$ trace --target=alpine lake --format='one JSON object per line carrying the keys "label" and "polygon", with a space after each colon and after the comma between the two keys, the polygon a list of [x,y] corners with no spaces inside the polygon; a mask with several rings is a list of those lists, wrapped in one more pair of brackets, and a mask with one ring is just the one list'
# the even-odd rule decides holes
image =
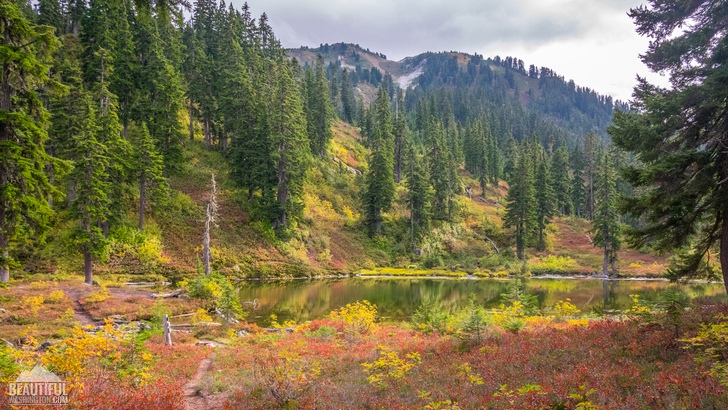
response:
{"label": "alpine lake", "polygon": [[[510,279],[406,277],[354,277],[341,278],[274,280],[254,280],[238,282],[239,294],[249,322],[265,327],[271,325],[271,314],[276,315],[279,323],[291,320],[300,323],[325,317],[332,311],[353,302],[367,300],[377,306],[380,319],[384,321],[409,321],[414,310],[424,301],[436,301],[446,310],[455,311],[467,303],[469,295],[474,294],[477,302],[487,309],[499,308],[503,301],[501,295],[507,291]],[[671,288],[678,288],[687,294],[689,298],[699,303],[701,298],[710,297],[712,301],[728,299],[722,283],[699,283],[675,284],[662,280],[576,278],[529,278],[526,283],[528,293],[537,296],[540,309],[547,309],[554,306],[558,301],[568,299],[584,313],[603,314],[618,314],[634,305],[631,295],[638,295],[641,302],[657,302],[661,293]]]}

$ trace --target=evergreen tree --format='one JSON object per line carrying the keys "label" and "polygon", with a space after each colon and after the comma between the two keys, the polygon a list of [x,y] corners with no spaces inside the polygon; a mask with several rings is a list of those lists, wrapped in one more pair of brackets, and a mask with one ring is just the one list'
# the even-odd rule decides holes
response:
{"label": "evergreen tree", "polygon": [[405,152],[405,146],[408,136],[408,129],[404,114],[398,112],[397,115],[394,126],[394,179],[395,183],[400,183],[404,166]]}
{"label": "evergreen tree", "polygon": [[61,5],[58,0],[39,0],[37,4],[37,14],[38,12],[37,24],[51,26],[55,28],[55,35],[59,37],[64,34],[63,16],[62,14]]}
{"label": "evergreen tree", "polygon": [[323,157],[333,135],[331,129],[331,122],[333,118],[333,110],[329,96],[329,91],[328,82],[323,65],[323,58],[319,55],[314,71],[309,76],[306,87],[308,95],[307,102],[307,114],[308,134],[310,141],[311,152],[316,155]]}
{"label": "evergreen tree", "polygon": [[593,131],[588,133],[584,141],[585,175],[586,182],[585,215],[588,219],[593,220],[594,218],[595,204],[595,192],[596,170],[598,158],[598,154],[601,148],[601,144],[598,136]]}
{"label": "evergreen tree", "polygon": [[557,202],[555,193],[553,189],[553,183],[551,177],[550,159],[545,158],[541,160],[537,171],[535,184],[536,202],[537,239],[536,246],[537,250],[542,251],[546,249],[545,232],[546,225],[550,222],[552,217],[555,215]]}
{"label": "evergreen tree", "polygon": [[47,200],[54,190],[46,173],[46,165],[52,161],[44,148],[47,137],[48,115],[39,98],[37,89],[50,81],[48,76],[49,58],[58,44],[51,26],[33,26],[23,15],[19,7],[12,2],[0,2],[0,36],[4,39],[0,44],[2,67],[0,74],[0,281],[8,283],[11,269],[15,262],[11,253],[11,243],[40,236],[49,227],[52,211]]}
{"label": "evergreen tree", "polygon": [[91,0],[89,4],[89,9],[83,21],[81,37],[86,46],[83,58],[86,83],[103,83],[115,97],[116,113],[123,127],[123,134],[126,139],[128,126],[132,118],[133,109],[139,104],[140,90],[137,83],[139,72],[139,63],[130,24],[132,17],[132,6],[129,0]]}
{"label": "evergreen tree", "polygon": [[455,193],[455,185],[459,183],[457,175],[457,167],[450,151],[445,141],[445,135],[442,122],[437,122],[433,117],[427,131],[429,147],[428,155],[432,185],[434,190],[433,219],[443,221],[452,221],[455,212],[453,200]]}
{"label": "evergreen tree", "polygon": [[566,146],[560,145],[556,150],[552,158],[551,173],[552,186],[556,197],[556,207],[560,215],[571,215],[573,211],[573,200],[571,193],[573,183],[569,174],[569,154]]}
{"label": "evergreen tree", "polygon": [[233,138],[237,135],[246,139],[252,137],[248,123],[256,120],[249,116],[256,111],[253,102],[255,98],[248,65],[245,60],[245,54],[241,44],[239,24],[243,24],[237,16],[233,8],[226,15],[219,42],[221,48],[225,50],[220,52],[219,65],[220,65],[219,88],[220,94],[218,98],[220,102],[219,112],[222,118],[221,142],[223,150],[227,148],[227,142],[229,138]]}
{"label": "evergreen tree", "polygon": [[366,176],[365,189],[363,199],[367,225],[370,236],[381,233],[382,213],[388,210],[391,205],[395,191],[393,172],[394,164],[393,155],[394,141],[391,110],[389,104],[389,96],[384,88],[380,86],[374,108],[374,125],[369,141],[371,152],[368,172]]}
{"label": "evergreen tree", "polygon": [[570,156],[570,161],[572,172],[571,199],[573,206],[575,215],[579,217],[585,217],[585,212],[586,190],[584,180],[584,172],[585,162],[584,157],[581,151],[578,147],[575,147]]}
{"label": "evergreen tree", "polygon": [[216,69],[214,57],[216,48],[215,16],[216,9],[214,0],[196,0],[193,9],[192,24],[194,35],[187,38],[184,69],[186,77],[190,79],[188,91],[188,96],[191,106],[197,105],[201,119],[205,143],[209,148],[212,142],[212,131],[216,117],[217,103],[216,80],[215,73]]}
{"label": "evergreen tree", "polygon": [[599,157],[596,172],[596,182],[595,197],[596,203],[594,225],[592,231],[595,235],[594,240],[594,245],[602,247],[604,252],[602,275],[609,276],[608,267],[612,265],[612,272],[616,275],[615,265],[617,258],[617,252],[620,248],[621,244],[619,220],[619,215],[616,204],[617,199],[616,182],[616,173],[611,153],[607,151],[603,153]]}
{"label": "evergreen tree", "polygon": [[276,167],[277,175],[277,210],[275,219],[273,223],[274,228],[280,231],[288,227],[288,221],[299,217],[302,212],[301,196],[306,172],[309,166],[311,152],[306,136],[306,123],[300,89],[294,80],[291,64],[285,60],[278,63],[277,83],[274,91],[271,109],[271,133],[270,140],[272,148],[271,158]]}
{"label": "evergreen tree", "polygon": [[[107,63],[105,50],[101,49],[97,53],[101,63],[98,68],[101,72],[98,78],[98,82],[92,85],[94,102],[98,102],[97,115],[98,128],[97,139],[99,143],[104,145],[107,151],[108,165],[107,173],[111,190],[109,194],[110,201],[109,212],[102,222],[102,230],[105,236],[109,233],[110,224],[120,221],[125,213],[124,202],[126,195],[126,186],[128,174],[131,167],[129,160],[131,156],[131,146],[121,135],[122,128],[117,113],[116,96],[109,91],[108,84],[109,74],[113,72],[112,67]],[[70,101],[69,104],[75,104],[75,101]]]}
{"label": "evergreen tree", "polygon": [[416,248],[423,238],[430,230],[432,188],[429,185],[430,177],[424,156],[418,152],[416,148],[410,144],[408,150],[408,165],[406,185],[408,192],[407,202],[410,209],[410,224],[412,247]]}
{"label": "evergreen tree", "polygon": [[728,159],[728,135],[725,128],[727,87],[725,79],[727,62],[725,21],[728,14],[725,2],[704,0],[689,2],[673,0],[659,1],[649,0],[647,4],[631,10],[630,15],[635,21],[638,33],[651,38],[650,47],[641,59],[654,71],[670,73],[671,89],[655,87],[642,78],[634,91],[634,112],[615,112],[613,127],[608,130],[617,146],[636,155],[641,164],[627,167],[625,175],[637,190],[639,195],[626,201],[622,209],[645,223],[632,238],[635,244],[651,243],[659,250],[684,249],[688,254],[682,264],[672,271],[677,276],[699,274],[706,254],[719,243],[721,271],[728,290]]}
{"label": "evergreen tree", "polygon": [[504,150],[504,158],[505,156],[503,174],[506,181],[510,182],[513,176],[516,165],[518,153],[518,144],[511,134],[509,133],[506,138]]}
{"label": "evergreen tree", "polygon": [[132,136],[132,141],[134,141],[134,161],[136,174],[139,182],[139,199],[138,222],[138,229],[143,231],[144,221],[144,213],[149,199],[154,204],[163,203],[168,194],[168,184],[166,179],[163,175],[163,160],[157,150],[145,124],[143,122]]}
{"label": "evergreen tree", "polygon": [[183,107],[183,94],[181,89],[179,72],[169,63],[163,52],[163,44],[159,34],[157,21],[151,16],[143,14],[137,15],[137,48],[140,58],[139,81],[139,89],[143,91],[141,101],[137,106],[135,112],[135,120],[140,123],[145,122],[153,139],[159,151],[163,156],[166,172],[179,168],[182,163],[182,155],[181,144],[183,137],[183,133],[179,119],[179,114]]}
{"label": "evergreen tree", "polygon": [[107,218],[111,201],[108,195],[110,188],[107,171],[109,165],[106,147],[97,140],[99,129],[96,119],[96,111],[88,93],[81,89],[78,94],[79,98],[76,102],[80,107],[81,117],[77,118],[78,126],[75,133],[71,136],[73,144],[72,157],[73,161],[73,169],[70,176],[75,188],[75,198],[71,205],[72,214],[79,219],[79,227],[76,232],[75,242],[84,256],[85,283],[92,284],[93,278],[93,268],[92,259],[102,254],[106,243],[100,225]]}
{"label": "evergreen tree", "polygon": [[341,90],[340,94],[342,110],[342,120],[343,120],[349,123],[353,123],[355,117],[356,105],[354,94],[347,69],[342,70]]}
{"label": "evergreen tree", "polygon": [[511,228],[515,228],[516,252],[519,259],[524,259],[524,252],[529,243],[529,240],[537,222],[535,208],[536,202],[531,162],[531,158],[527,155],[526,143],[521,148],[515,160],[515,166],[510,187],[506,201],[506,213],[504,221],[505,226]]}
{"label": "evergreen tree", "polygon": [[498,145],[498,141],[493,134],[489,125],[485,124],[485,130],[488,144],[486,149],[488,157],[487,163],[488,165],[488,174],[491,184],[497,186],[501,175],[501,159]]}

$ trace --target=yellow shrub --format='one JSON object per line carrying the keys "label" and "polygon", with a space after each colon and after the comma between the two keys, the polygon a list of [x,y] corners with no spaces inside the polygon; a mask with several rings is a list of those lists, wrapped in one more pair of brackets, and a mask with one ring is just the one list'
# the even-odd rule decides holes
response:
{"label": "yellow shrub", "polygon": [[377,315],[377,307],[368,301],[364,300],[349,304],[336,311],[331,312],[330,317],[336,320],[341,320],[348,324],[352,329],[360,334],[365,334],[374,328]]}
{"label": "yellow shrub", "polygon": [[28,297],[23,298],[22,303],[23,308],[29,312],[31,316],[37,316],[39,312],[41,306],[44,302],[44,298],[41,294],[40,296]]}
{"label": "yellow shrub", "polygon": [[295,321],[293,320],[284,321],[281,325],[278,321],[277,315],[273,314],[270,315],[271,321],[271,327],[280,329],[285,328],[291,328],[296,329],[297,325]]}
{"label": "yellow shrub", "polygon": [[207,310],[199,308],[192,317],[190,321],[192,324],[196,324],[202,322],[212,322],[212,318],[209,314],[208,316]]}
{"label": "yellow shrub", "polygon": [[332,256],[329,249],[325,249],[324,251],[320,253],[316,256],[316,260],[321,263],[327,264],[331,262],[332,258]]}
{"label": "yellow shrub", "polygon": [[108,299],[112,296],[110,292],[106,287],[107,286],[102,285],[99,289],[89,294],[85,299],[85,303],[97,303],[102,302]]}
{"label": "yellow shrub", "polygon": [[45,281],[36,281],[38,282],[33,282],[30,284],[30,288],[35,290],[46,289],[50,287],[52,283]]}
{"label": "yellow shrub", "polygon": [[64,380],[69,383],[69,388],[84,388],[84,379],[97,367],[118,372],[127,380],[141,384],[145,383],[148,377],[146,371],[151,363],[152,358],[150,354],[136,352],[135,342],[131,337],[114,328],[111,323],[107,322],[102,331],[91,333],[80,327],[73,328],[71,337],[50,347],[48,353],[43,356],[42,362],[45,367],[57,374],[63,376]]}
{"label": "yellow shrub", "polygon": [[473,372],[471,366],[467,363],[458,366],[458,374],[465,377],[471,384],[476,385],[484,385],[484,382],[481,376]]}
{"label": "yellow shrub", "polygon": [[321,372],[321,366],[319,362],[309,360],[295,352],[285,349],[276,356],[272,357],[256,357],[253,376],[263,389],[269,391],[277,403],[279,408],[296,408],[294,404],[300,396],[310,389]]}
{"label": "yellow shrub", "polygon": [[381,356],[371,363],[362,363],[365,372],[370,375],[366,378],[370,384],[375,384],[382,388],[386,386],[386,379],[395,380],[403,379],[414,366],[421,363],[421,358],[420,354],[416,352],[408,353],[404,359],[399,357],[398,353],[383,346],[377,346]]}
{"label": "yellow shrub", "polygon": [[589,322],[588,319],[570,319],[572,320],[567,320],[567,323],[572,326],[580,326],[584,327],[588,326]]}
{"label": "yellow shrub", "polygon": [[139,246],[138,250],[138,254],[139,258],[142,262],[151,263],[165,263],[170,262],[168,258],[163,257],[162,252],[162,245],[160,239],[156,236],[151,236],[146,238],[145,238],[144,242]]}
{"label": "yellow shrub", "polygon": [[50,293],[45,301],[45,303],[49,303],[54,304],[62,302],[65,296],[63,290],[57,290]]}
{"label": "yellow shrub", "polygon": [[556,312],[558,317],[574,316],[581,312],[575,305],[571,303],[571,299],[566,297],[565,301],[561,300],[557,302],[555,306]]}

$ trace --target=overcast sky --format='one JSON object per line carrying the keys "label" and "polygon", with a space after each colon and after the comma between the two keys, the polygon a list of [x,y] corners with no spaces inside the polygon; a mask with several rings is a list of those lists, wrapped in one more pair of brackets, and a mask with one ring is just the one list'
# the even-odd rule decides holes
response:
{"label": "overcast sky", "polygon": [[[304,45],[314,47],[322,43],[348,42],[386,54],[389,59],[396,60],[428,51],[460,51],[470,53],[478,52],[486,57],[515,55],[528,65],[546,66],[578,84],[622,100],[630,100],[637,73],[651,80],[666,85],[666,78],[650,73],[637,57],[647,49],[648,40],[635,33],[634,26],[627,14],[629,9],[644,2],[639,0],[338,0],[248,0],[254,16],[266,11],[274,31],[285,47],[294,48]],[[236,6],[241,6],[245,0],[232,0]]]}

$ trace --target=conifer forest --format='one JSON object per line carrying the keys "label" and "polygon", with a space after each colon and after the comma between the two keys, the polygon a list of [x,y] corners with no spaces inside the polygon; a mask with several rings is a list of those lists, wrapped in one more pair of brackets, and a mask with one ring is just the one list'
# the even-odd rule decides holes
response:
{"label": "conifer forest", "polygon": [[[663,75],[670,85],[658,85],[638,75],[630,100],[620,100],[517,57],[434,50],[394,61],[381,52],[344,42],[290,47],[279,39],[267,14],[255,15],[247,3],[212,0],[0,0],[0,390],[0,408],[22,408],[28,404],[84,409],[720,409],[728,408],[728,115],[728,3],[716,0],[650,0],[622,11],[649,44],[639,57],[645,68]],[[63,390],[33,390],[42,374]]]}

